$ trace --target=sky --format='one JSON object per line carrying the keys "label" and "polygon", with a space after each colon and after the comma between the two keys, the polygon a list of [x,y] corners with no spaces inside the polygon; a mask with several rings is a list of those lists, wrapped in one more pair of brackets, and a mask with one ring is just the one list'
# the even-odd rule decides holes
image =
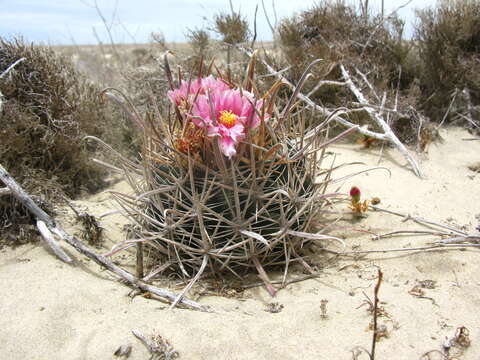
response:
{"label": "sky", "polygon": [[[149,41],[151,32],[162,32],[167,42],[184,42],[186,30],[209,27],[215,14],[230,11],[229,0],[97,0],[98,11],[95,7],[95,0],[0,0],[0,36],[9,39],[15,36],[22,36],[25,40],[52,45],[75,44],[97,44],[99,39],[103,42],[109,42],[106,26],[109,26],[115,43],[140,43]],[[258,40],[271,40],[272,35],[262,8],[262,0],[232,0],[234,9],[246,15],[252,25],[256,5],[258,4],[257,26]],[[315,4],[316,0],[264,0],[266,10],[271,21],[274,22],[274,15],[271,2],[274,1],[277,17],[281,19],[308,8]],[[414,18],[414,9],[434,5],[437,0],[414,0],[398,12],[406,22],[406,36],[411,35]],[[386,14],[406,3],[409,0],[384,0]],[[381,0],[370,0],[371,7],[380,9]],[[105,17],[105,26],[99,13]],[[360,0],[350,0],[357,4]]]}

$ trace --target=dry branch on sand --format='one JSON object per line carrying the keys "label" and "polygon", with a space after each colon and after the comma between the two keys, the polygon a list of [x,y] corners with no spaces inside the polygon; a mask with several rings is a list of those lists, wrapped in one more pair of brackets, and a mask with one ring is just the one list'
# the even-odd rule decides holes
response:
{"label": "dry branch on sand", "polygon": [[169,360],[174,359],[179,357],[179,353],[173,347],[168,340],[164,338],[159,334],[155,333],[150,336],[145,336],[139,329],[135,329],[131,331],[147,348],[151,354],[151,359],[160,360]]}
{"label": "dry branch on sand", "polygon": [[373,303],[367,296],[368,304],[371,308],[373,319],[373,324],[372,328],[373,332],[372,337],[372,343],[371,347],[369,351],[363,347],[359,346],[352,349],[352,359],[357,360],[361,353],[365,352],[369,356],[370,360],[375,360],[376,344],[378,340],[380,332],[378,331],[378,327],[379,305],[379,290],[383,279],[383,275],[382,271],[379,268],[378,271],[377,281],[374,290],[374,298]]}
{"label": "dry branch on sand", "polygon": [[207,308],[195,302],[183,297],[179,301],[177,295],[166,290],[149,285],[118,266],[105,257],[96,253],[77,239],[66,232],[59,223],[52,218],[36,205],[30,197],[15,181],[0,164],[0,180],[10,189],[12,193],[37,219],[37,225],[43,237],[48,245],[59,258],[68,263],[73,263],[70,258],[53,238],[52,233],[72,246],[78,251],[114,273],[134,287],[151,293],[161,298],[171,302],[176,300],[185,306],[198,310],[207,311]]}
{"label": "dry branch on sand", "polygon": [[[345,112],[335,114],[330,110],[314,102],[309,96],[305,95],[301,92],[301,86],[296,86],[283,76],[281,72],[274,70],[265,60],[260,59],[270,74],[274,75],[278,79],[293,89],[294,89],[294,96],[298,98],[327,118],[328,121],[334,121],[345,127],[351,128],[355,128],[358,132],[371,138],[389,142],[398,149],[409,163],[417,176],[424,177],[417,162],[391,129],[387,122],[379,112],[377,112],[375,106],[372,106],[365,96],[364,96],[359,87],[355,85],[349,73],[343,65],[340,66],[345,82],[337,85],[347,86],[370,116],[374,123],[384,131],[382,133],[371,131],[364,127],[359,127],[343,117],[349,110],[345,108]],[[320,128],[325,126],[325,121],[316,128],[310,130],[305,136],[307,138],[314,135]],[[256,56],[254,52],[243,48],[238,48],[251,58]],[[318,86],[324,85],[324,81],[319,81]],[[317,63],[322,60],[316,60]],[[327,83],[331,83],[329,80]]]}
{"label": "dry branch on sand", "polygon": [[358,258],[360,256],[367,256],[368,254],[383,253],[406,252],[424,252],[440,250],[454,250],[470,248],[480,248],[480,228],[478,233],[474,233],[470,234],[460,229],[425,218],[412,216],[398,212],[381,208],[373,205],[369,205],[369,209],[382,212],[403,218],[403,222],[412,221],[424,227],[420,230],[398,230],[383,234],[376,234],[372,236],[375,241],[392,236],[411,235],[434,236],[442,238],[422,246],[382,249],[345,251],[341,252],[325,248],[323,250],[327,252],[341,256],[345,256]]}

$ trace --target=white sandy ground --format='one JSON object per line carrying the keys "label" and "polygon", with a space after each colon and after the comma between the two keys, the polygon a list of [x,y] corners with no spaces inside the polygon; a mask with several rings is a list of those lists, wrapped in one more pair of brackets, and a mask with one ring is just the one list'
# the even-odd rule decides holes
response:
{"label": "white sandy ground", "polygon": [[[371,318],[365,306],[358,308],[366,300],[362,292],[372,297],[377,265],[384,273],[384,281],[380,289],[381,304],[390,318],[379,316],[379,323],[387,327],[390,336],[377,343],[377,359],[419,359],[424,352],[440,348],[446,336],[452,336],[458,326],[466,326],[470,331],[471,345],[459,359],[480,359],[480,251],[476,249],[417,253],[374,254],[365,259],[334,258],[317,250],[313,257],[314,262],[323,269],[319,278],[290,285],[272,299],[261,286],[245,292],[241,299],[215,296],[196,297],[203,283],[192,294],[195,299],[214,308],[215,314],[179,309],[171,311],[161,302],[137,296],[133,300],[127,296],[131,289],[113,279],[111,275],[64,244],[69,253],[77,259],[77,266],[69,266],[56,259],[42,244],[24,245],[16,249],[5,248],[0,253],[0,359],[10,360],[30,359],[114,359],[113,353],[120,345],[131,343],[133,347],[130,359],[149,359],[149,353],[131,333],[132,328],[149,334],[155,329],[178,350],[182,359],[352,359],[351,350],[355,345],[370,348],[372,333],[368,328]],[[421,180],[405,167],[405,160],[393,149],[385,151],[380,165],[391,169],[391,177],[386,171],[376,170],[346,181],[341,190],[345,192],[354,184],[360,187],[366,197],[378,196],[382,202],[379,206],[465,227],[472,233],[479,221],[474,217],[480,213],[480,174],[476,175],[466,167],[480,160],[480,141],[463,141],[469,134],[453,127],[442,132],[444,142],[431,145],[427,155],[422,156],[421,165],[428,178]],[[364,230],[379,233],[408,228],[419,229],[419,226],[387,214],[370,212],[366,218],[353,222],[347,216],[339,223],[336,233],[345,237],[348,248],[359,250],[397,248],[424,245],[436,238],[406,236],[375,241]],[[337,163],[360,161],[371,167],[377,165],[379,149],[361,150],[359,145],[337,145],[329,149],[337,154]],[[114,206],[107,195],[101,194],[75,204],[98,216]],[[104,223],[109,238],[106,247],[125,238],[121,231],[122,219],[113,217]],[[418,298],[408,293],[419,280],[435,280],[435,289],[424,289],[426,298]],[[285,306],[280,313],[270,313],[263,310],[273,300]],[[328,299],[326,320],[321,317],[320,302]],[[165,281],[163,285],[179,291],[182,284]],[[340,171],[344,174],[366,168],[359,165]],[[115,188],[125,190],[125,183],[118,183]],[[327,247],[340,250],[334,242]]]}

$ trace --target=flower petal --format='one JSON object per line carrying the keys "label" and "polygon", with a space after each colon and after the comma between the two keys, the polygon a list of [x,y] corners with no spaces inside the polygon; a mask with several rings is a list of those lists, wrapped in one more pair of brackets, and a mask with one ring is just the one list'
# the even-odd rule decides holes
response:
{"label": "flower petal", "polygon": [[239,123],[232,127],[228,129],[229,134],[228,134],[232,139],[233,141],[237,142],[243,138],[244,136],[244,129],[245,129],[243,125]]}
{"label": "flower petal", "polygon": [[208,136],[213,136],[220,135],[219,128],[218,126],[209,126],[208,129]]}
{"label": "flower petal", "polygon": [[235,143],[230,137],[221,137],[219,141],[219,146],[222,153],[229,158],[230,158],[236,154]]}

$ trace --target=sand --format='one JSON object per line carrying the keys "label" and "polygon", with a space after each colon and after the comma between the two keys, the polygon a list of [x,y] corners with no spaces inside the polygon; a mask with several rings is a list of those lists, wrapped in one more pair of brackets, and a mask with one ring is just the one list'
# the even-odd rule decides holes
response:
{"label": "sand", "polygon": [[[130,288],[114,279],[112,275],[63,244],[77,262],[77,266],[69,266],[56,259],[41,243],[0,250],[0,281],[2,293],[0,299],[0,359],[114,359],[113,353],[121,345],[132,343],[131,359],[149,359],[149,352],[130,332],[136,328],[149,335],[154,331],[170,341],[182,359],[352,359],[351,350],[356,346],[371,347],[372,332],[369,327],[372,317],[365,302],[367,294],[372,300],[377,269],[382,268],[384,278],[379,295],[384,315],[378,318],[380,326],[386,326],[387,334],[377,344],[376,359],[419,359],[423,353],[437,348],[462,325],[470,330],[471,345],[459,359],[480,359],[480,303],[479,250],[475,249],[412,253],[377,253],[364,258],[337,258],[318,249],[312,259],[321,271],[319,278],[292,284],[282,289],[273,300],[261,286],[244,292],[240,297],[198,296],[207,285],[201,282],[191,294],[192,298],[215,309],[214,314],[181,309],[169,310],[164,303],[140,296],[129,298]],[[431,144],[427,154],[421,156],[421,165],[428,178],[420,181],[406,166],[404,159],[393,149],[385,150],[379,159],[379,148],[364,150],[358,145],[344,144],[331,147],[338,163],[360,161],[365,164],[343,169],[337,176],[379,165],[390,170],[375,170],[338,184],[345,193],[355,183],[366,197],[379,197],[383,208],[453,224],[474,233],[480,211],[480,176],[467,168],[480,160],[480,141],[463,141],[472,136],[457,127],[442,130],[443,142]],[[369,212],[365,218],[354,221],[347,215],[338,224],[336,234],[344,237],[349,251],[423,246],[436,239],[432,236],[420,237],[405,236],[376,240],[367,232],[380,233],[403,229],[421,229],[419,225],[385,213]],[[115,206],[108,194],[99,194],[90,198],[76,201],[75,205],[97,215],[104,213]],[[117,216],[103,220],[107,236],[106,248],[124,238],[123,219]],[[265,311],[267,303],[278,302],[284,306],[277,314]],[[424,286],[422,298],[409,293],[421,280]],[[161,283],[177,292],[182,284],[172,280]],[[321,302],[327,300],[327,317],[322,317]],[[62,222],[73,231],[67,213]],[[122,181],[113,187],[118,190],[127,190]],[[333,242],[324,245],[331,249],[342,250]],[[128,263],[129,256],[116,259]],[[303,276],[295,271],[291,276]]]}

